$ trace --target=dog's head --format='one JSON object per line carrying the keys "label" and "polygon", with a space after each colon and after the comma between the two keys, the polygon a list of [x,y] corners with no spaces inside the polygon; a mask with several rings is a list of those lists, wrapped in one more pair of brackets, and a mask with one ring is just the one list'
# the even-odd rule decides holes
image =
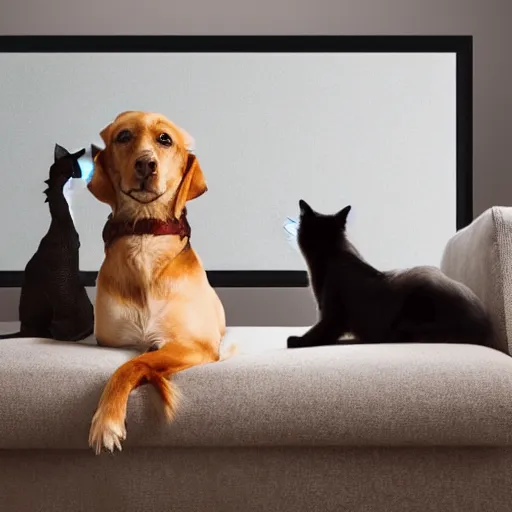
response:
{"label": "dog's head", "polygon": [[115,215],[120,214],[131,218],[146,217],[167,218],[170,214],[179,218],[187,201],[194,199],[206,192],[207,188],[203,174],[196,157],[189,152],[193,143],[188,133],[160,114],[131,111],[121,114],[110,124],[102,130],[100,134],[105,144],[105,149],[96,151],[94,157],[94,171],[88,187],[92,194],[99,200],[110,205]]}

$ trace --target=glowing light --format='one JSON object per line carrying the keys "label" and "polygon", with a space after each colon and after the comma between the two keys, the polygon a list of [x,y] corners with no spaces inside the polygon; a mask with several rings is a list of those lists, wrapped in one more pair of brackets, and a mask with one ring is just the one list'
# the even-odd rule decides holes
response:
{"label": "glowing light", "polygon": [[89,183],[93,173],[94,166],[93,161],[90,154],[86,153],[83,157],[81,157],[78,161],[82,174],[82,179],[87,183]]}
{"label": "glowing light", "polygon": [[297,232],[299,224],[297,219],[291,217],[287,217],[285,223],[283,224],[283,228],[285,232],[287,241],[295,250],[299,250],[297,242]]}

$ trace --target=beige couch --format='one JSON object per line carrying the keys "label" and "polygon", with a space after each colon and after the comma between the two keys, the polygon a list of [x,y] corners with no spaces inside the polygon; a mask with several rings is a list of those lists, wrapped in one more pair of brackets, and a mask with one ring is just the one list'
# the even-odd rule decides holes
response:
{"label": "beige couch", "polygon": [[[92,342],[76,345],[38,339],[1,341],[0,351],[0,509],[9,512],[126,512],[195,511],[250,512],[263,511],[508,512],[512,511],[512,358],[500,351],[477,346],[451,345],[421,345],[343,346],[287,351],[286,336],[303,328],[230,328],[226,342],[239,342],[242,354],[221,363],[190,369],[175,378],[185,396],[176,421],[168,426],[162,422],[158,395],[147,385],[134,392],[129,403],[128,436],[122,453],[94,455],[87,445],[88,427],[103,385],[115,368],[133,355],[127,350],[99,348]],[[512,209],[497,208],[488,211],[448,242],[442,265],[446,273],[469,284],[491,306],[500,335],[501,348],[507,351],[512,335]],[[16,326],[2,325],[3,332]]]}

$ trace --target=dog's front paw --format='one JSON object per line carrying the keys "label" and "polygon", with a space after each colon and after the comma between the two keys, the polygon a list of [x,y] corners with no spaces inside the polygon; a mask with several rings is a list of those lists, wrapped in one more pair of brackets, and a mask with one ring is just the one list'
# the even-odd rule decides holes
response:
{"label": "dog's front paw", "polygon": [[89,445],[94,451],[97,456],[101,453],[103,447],[112,453],[116,447],[120,451],[122,450],[121,441],[126,440],[126,430],[124,418],[116,420],[98,409],[93,417],[89,433]]}
{"label": "dog's front paw", "polygon": [[287,339],[287,348],[301,348],[302,346],[302,337],[298,336],[289,336]]}

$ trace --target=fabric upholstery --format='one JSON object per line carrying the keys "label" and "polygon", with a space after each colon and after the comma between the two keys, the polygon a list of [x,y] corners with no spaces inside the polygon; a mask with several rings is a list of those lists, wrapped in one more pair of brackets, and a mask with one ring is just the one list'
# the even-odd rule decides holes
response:
{"label": "fabric upholstery", "polygon": [[[478,346],[428,344],[344,346],[289,350],[283,348],[290,328],[244,328],[228,329],[226,343],[240,342],[242,353],[226,361],[193,368],[177,375],[174,380],[184,396],[174,423],[167,424],[162,420],[160,398],[148,384],[132,393],[128,407],[128,436],[124,447],[327,446],[512,446],[512,358],[496,350]],[[23,340],[1,340],[0,349],[0,449],[86,449],[89,425],[103,387],[114,370],[134,354],[130,351],[46,340],[27,339]],[[254,347],[244,353],[244,345]],[[265,348],[258,352],[258,342]]]}
{"label": "fabric upholstery", "polygon": [[306,448],[279,447],[275,448],[215,448],[135,449],[100,458],[85,450],[14,450],[0,451],[0,498],[2,511],[18,512],[266,512],[510,512],[512,500],[512,450],[508,448]]}
{"label": "fabric upholstery", "polygon": [[[335,512],[510,512],[512,497],[512,359],[501,351],[478,346],[437,344],[343,346],[285,350],[287,335],[303,333],[305,328],[236,328],[229,328],[224,345],[239,344],[240,354],[226,361],[189,369],[173,378],[184,396],[175,421],[168,425],[162,419],[160,398],[149,385],[134,391],[128,405],[128,436],[121,453],[96,455],[87,446],[88,428],[104,384],[116,368],[137,353],[132,351],[97,347],[92,339],[76,344],[39,339],[1,340],[0,349],[0,507],[18,512],[85,512],[230,511]],[[499,334],[500,350],[507,350],[512,331],[512,236],[512,208],[492,208],[454,236],[447,245],[441,267],[447,275],[468,285],[488,306]],[[0,325],[1,333],[15,330],[17,325]]]}
{"label": "fabric upholstery", "polygon": [[[97,347],[93,339],[78,344],[39,339],[0,340],[0,508],[20,512],[87,512],[161,512],[239,511],[342,512],[510,512],[512,497],[512,359],[501,351],[477,346],[438,344],[344,346],[286,350],[286,336],[304,332],[305,328],[229,328],[224,345],[239,344],[240,354],[226,361],[189,369],[173,378],[184,396],[174,423],[164,423],[160,399],[149,385],[134,391],[128,405],[128,436],[121,453],[96,455],[86,446],[89,426],[101,392],[111,373],[137,352]],[[468,285],[488,306],[499,334],[500,350],[508,349],[507,339],[512,341],[512,208],[492,208],[450,240],[443,256],[442,270],[451,277]],[[18,325],[0,325],[0,332],[16,331]]]}
{"label": "fabric upholstery", "polygon": [[512,355],[512,207],[493,207],[484,212],[468,226],[457,233],[447,244],[442,258],[441,269],[448,276],[467,285],[484,303],[492,316],[498,337],[498,348]]}

